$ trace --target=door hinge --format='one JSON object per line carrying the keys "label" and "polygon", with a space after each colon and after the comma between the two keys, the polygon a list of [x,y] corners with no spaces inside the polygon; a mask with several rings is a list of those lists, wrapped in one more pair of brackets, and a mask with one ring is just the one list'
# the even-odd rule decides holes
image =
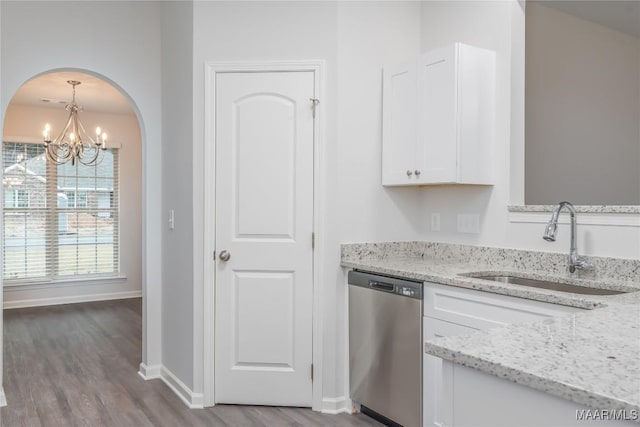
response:
{"label": "door hinge", "polygon": [[213,260],[216,260],[216,252],[214,249],[213,254]]}
{"label": "door hinge", "polygon": [[312,116],[315,120],[316,115],[316,111],[317,107],[320,102],[319,99],[315,98],[310,98],[310,100],[312,104],[311,106],[312,110]]}
{"label": "door hinge", "polygon": [[311,379],[313,382],[314,372],[314,368],[312,363],[311,365],[311,370],[310,368],[311,374],[310,372]]}
{"label": "door hinge", "polygon": [[311,243],[312,249],[315,249],[315,232],[312,232],[311,239]]}

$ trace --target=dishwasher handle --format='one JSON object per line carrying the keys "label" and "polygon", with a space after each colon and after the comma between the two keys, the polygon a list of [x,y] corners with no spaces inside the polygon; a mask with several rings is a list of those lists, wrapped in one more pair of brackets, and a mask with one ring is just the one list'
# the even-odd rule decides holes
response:
{"label": "dishwasher handle", "polygon": [[377,281],[373,280],[369,280],[369,287],[372,289],[393,293],[395,290],[395,286],[392,284]]}

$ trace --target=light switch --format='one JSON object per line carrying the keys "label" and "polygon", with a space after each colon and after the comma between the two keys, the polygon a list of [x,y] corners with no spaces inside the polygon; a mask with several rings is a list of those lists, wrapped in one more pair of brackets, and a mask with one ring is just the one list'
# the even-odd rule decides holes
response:
{"label": "light switch", "polygon": [[169,213],[169,220],[168,218],[169,229],[172,230],[175,228],[174,210],[170,208]]}

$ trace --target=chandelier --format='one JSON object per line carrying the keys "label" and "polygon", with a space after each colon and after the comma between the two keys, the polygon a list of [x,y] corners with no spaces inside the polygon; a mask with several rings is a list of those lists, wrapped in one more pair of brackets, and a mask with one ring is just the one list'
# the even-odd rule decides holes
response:
{"label": "chandelier", "polygon": [[106,148],[106,143],[107,135],[100,130],[99,126],[96,130],[96,140],[89,136],[79,118],[78,113],[83,109],[76,104],[75,97],[76,86],[81,84],[81,81],[70,80],[66,82],[72,86],[73,94],[71,103],[66,105],[65,109],[69,112],[69,117],[61,133],[52,141],[50,132],[52,127],[47,123],[43,131],[45,151],[48,159],[59,166],[70,161],[73,166],[78,162],[84,165],[90,166],[99,164],[104,155],[103,152]]}

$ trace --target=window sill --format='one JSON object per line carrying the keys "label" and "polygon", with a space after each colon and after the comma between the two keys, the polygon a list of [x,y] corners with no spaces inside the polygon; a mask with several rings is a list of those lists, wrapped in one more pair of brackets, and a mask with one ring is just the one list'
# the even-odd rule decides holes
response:
{"label": "window sill", "polygon": [[3,289],[8,291],[15,290],[40,289],[45,288],[76,286],[99,285],[105,285],[110,284],[123,283],[127,281],[127,276],[123,275],[119,275],[115,276],[93,276],[89,277],[61,279],[55,280],[31,279],[20,279],[18,280],[4,279]]}

